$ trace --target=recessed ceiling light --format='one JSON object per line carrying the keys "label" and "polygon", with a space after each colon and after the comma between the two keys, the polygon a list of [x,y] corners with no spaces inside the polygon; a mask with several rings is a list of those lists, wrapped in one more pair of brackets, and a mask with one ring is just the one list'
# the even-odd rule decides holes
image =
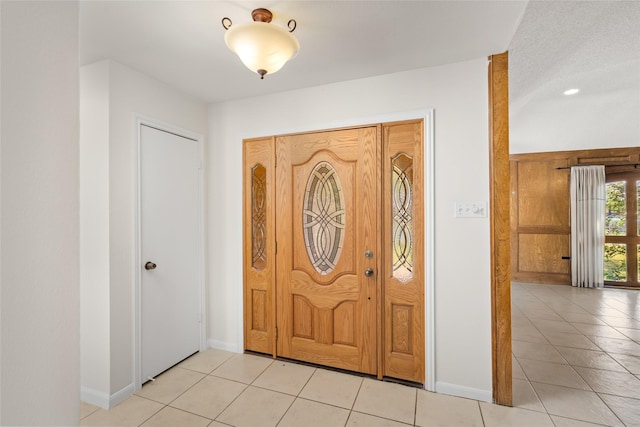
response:
{"label": "recessed ceiling light", "polygon": [[572,95],[577,94],[580,90],[581,89],[574,88],[573,89],[569,89],[565,91],[564,90],[564,95]]}

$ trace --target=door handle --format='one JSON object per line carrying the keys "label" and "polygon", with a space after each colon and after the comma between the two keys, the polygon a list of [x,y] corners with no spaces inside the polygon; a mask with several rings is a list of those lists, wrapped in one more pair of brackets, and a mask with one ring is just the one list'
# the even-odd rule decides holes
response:
{"label": "door handle", "polygon": [[367,268],[364,272],[365,276],[369,277],[373,276],[374,272],[375,271],[371,268]]}
{"label": "door handle", "polygon": [[150,261],[149,261],[145,263],[144,268],[147,270],[154,270],[157,266],[156,264]]}

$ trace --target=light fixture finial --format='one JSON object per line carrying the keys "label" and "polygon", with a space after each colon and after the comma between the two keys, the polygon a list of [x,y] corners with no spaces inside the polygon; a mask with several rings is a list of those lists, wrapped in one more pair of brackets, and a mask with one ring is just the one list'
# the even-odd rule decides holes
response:
{"label": "light fixture finial", "polygon": [[257,8],[252,11],[252,15],[253,21],[258,22],[263,22],[270,23],[272,20],[273,16],[271,12],[267,9],[261,8]]}

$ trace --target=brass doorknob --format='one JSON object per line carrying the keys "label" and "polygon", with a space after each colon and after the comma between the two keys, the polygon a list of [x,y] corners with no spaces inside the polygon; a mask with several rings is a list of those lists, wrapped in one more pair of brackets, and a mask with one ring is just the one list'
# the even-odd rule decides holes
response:
{"label": "brass doorknob", "polygon": [[146,270],[152,270],[156,268],[156,264],[150,261],[149,261],[147,262],[146,262],[144,267],[145,267]]}
{"label": "brass doorknob", "polygon": [[367,268],[364,272],[365,276],[369,277],[373,276],[374,272],[375,271],[371,268]]}

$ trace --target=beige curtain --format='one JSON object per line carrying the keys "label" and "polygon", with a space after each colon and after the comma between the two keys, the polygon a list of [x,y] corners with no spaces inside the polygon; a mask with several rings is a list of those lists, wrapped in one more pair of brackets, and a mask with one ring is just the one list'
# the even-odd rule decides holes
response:
{"label": "beige curtain", "polygon": [[604,246],[605,195],[605,171],[604,166],[582,166],[571,168],[570,196],[571,200],[571,266],[572,286],[593,288],[604,286],[604,274],[603,270]]}

